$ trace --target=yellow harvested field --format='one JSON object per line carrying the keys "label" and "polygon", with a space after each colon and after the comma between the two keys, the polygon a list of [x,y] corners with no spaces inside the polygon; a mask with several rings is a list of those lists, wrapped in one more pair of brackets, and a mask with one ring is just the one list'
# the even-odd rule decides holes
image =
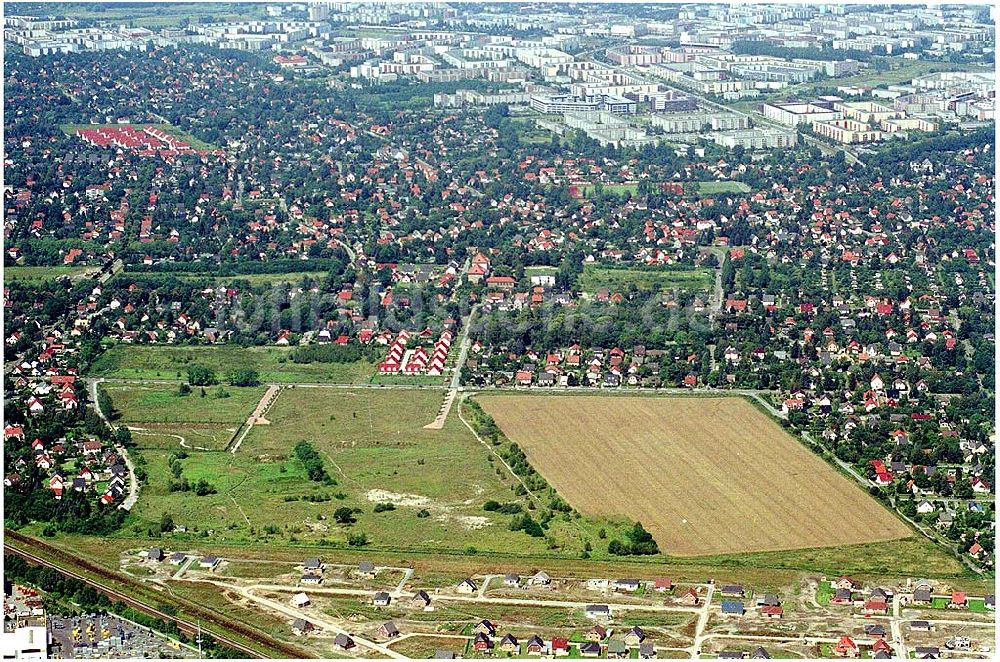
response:
{"label": "yellow harvested field", "polygon": [[585,515],[619,517],[641,521],[665,553],[683,556],[825,547],[897,539],[912,535],[911,530],[853,482],[843,476],[742,398],[491,395],[476,398],[509,438],[523,448],[531,464],[575,508]]}

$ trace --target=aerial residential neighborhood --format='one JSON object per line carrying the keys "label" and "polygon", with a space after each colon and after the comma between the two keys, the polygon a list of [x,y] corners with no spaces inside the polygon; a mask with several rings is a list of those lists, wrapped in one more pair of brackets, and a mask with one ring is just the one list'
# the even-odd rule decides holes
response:
{"label": "aerial residential neighborhood", "polygon": [[995,280],[995,7],[986,4],[306,2],[292,3],[4,3],[4,658],[720,658],[992,659],[996,655]]}

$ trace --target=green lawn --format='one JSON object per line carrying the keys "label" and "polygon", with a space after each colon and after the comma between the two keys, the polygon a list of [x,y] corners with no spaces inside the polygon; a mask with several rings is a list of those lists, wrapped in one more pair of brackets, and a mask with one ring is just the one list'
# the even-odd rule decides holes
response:
{"label": "green lawn", "polygon": [[592,293],[603,287],[613,292],[621,290],[631,284],[642,290],[666,290],[674,288],[712,288],[715,273],[710,269],[693,269],[685,270],[665,268],[654,269],[622,268],[592,264],[587,264],[577,281],[577,287],[582,291]]}
{"label": "green lawn", "polygon": [[101,387],[112,397],[116,416],[129,423],[242,423],[253,410],[265,391],[265,387],[222,387],[229,397],[216,397],[218,387],[204,387],[205,396],[201,396],[202,387],[193,387],[189,395],[179,395],[177,386],[155,385],[133,385],[105,384]]}
{"label": "green lawn", "polygon": [[835,590],[831,585],[829,581],[822,581],[818,584],[816,599],[819,604],[825,606],[829,606],[830,600],[835,594]]}
{"label": "green lawn", "polygon": [[538,127],[531,118],[518,118],[513,121],[516,132],[521,143],[528,144],[551,144],[553,134],[545,129]]}
{"label": "green lawn", "polygon": [[438,650],[445,650],[457,653],[463,650],[467,642],[449,637],[435,637],[431,635],[420,635],[410,637],[390,645],[392,649],[412,659],[431,659]]}
{"label": "green lawn", "polygon": [[92,271],[97,271],[100,267],[92,266],[14,266],[4,267],[4,282],[8,283],[16,281],[34,283],[55,279],[62,276],[68,276],[72,277]]}
{"label": "green lawn", "polygon": [[738,193],[746,193],[751,191],[751,188],[743,182],[731,181],[710,181],[696,182],[695,184],[700,194]]}
{"label": "green lawn", "polygon": [[370,379],[370,383],[384,385],[413,385],[433,387],[444,387],[451,378],[446,375],[433,376],[429,375],[382,374],[375,373]]}
{"label": "green lawn", "polygon": [[214,150],[218,148],[214,145],[206,142],[199,139],[190,133],[169,123],[152,123],[122,124],[112,123],[114,124],[63,124],[58,128],[68,135],[74,135],[79,130],[86,129],[107,128],[105,127],[119,128],[130,127],[139,130],[148,125],[161,130],[177,138],[189,143],[193,149],[200,150]]}
{"label": "green lawn", "polygon": [[190,451],[206,449],[221,450],[225,448],[236,432],[254,409],[265,391],[264,387],[239,388],[227,386],[222,388],[230,397],[219,397],[218,387],[193,387],[189,395],[179,395],[177,386],[122,384],[104,384],[100,387],[112,398],[115,422],[129,426],[138,445],[144,449],[174,451],[184,448]]}
{"label": "green lawn", "polygon": [[[612,183],[602,185],[604,193],[612,193],[617,195],[621,195],[627,192],[635,196],[638,191],[638,183]],[[596,190],[596,185],[584,185],[576,187],[582,197],[588,197],[594,194]]]}
{"label": "green lawn", "polygon": [[152,346],[116,345],[102,355],[91,367],[89,375],[131,379],[168,379],[187,380],[187,367],[196,364],[212,368],[222,380],[232,368],[251,367],[258,370],[261,380],[266,383],[340,383],[353,384],[367,382],[375,367],[366,361],[343,364],[329,363],[298,364],[290,360],[290,353],[295,348],[274,346],[245,348],[231,345],[209,346]]}
{"label": "green lawn", "polygon": [[[968,597],[968,611],[979,613],[986,613],[985,600],[982,598],[974,598]],[[929,607],[935,609],[947,609],[952,599],[945,597],[934,597]],[[956,610],[960,612],[965,610]]]}

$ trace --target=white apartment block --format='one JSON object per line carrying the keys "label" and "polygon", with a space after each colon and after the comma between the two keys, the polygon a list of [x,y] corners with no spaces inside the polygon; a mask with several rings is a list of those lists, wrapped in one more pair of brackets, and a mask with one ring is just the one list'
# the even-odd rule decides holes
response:
{"label": "white apartment block", "polygon": [[718,133],[713,136],[714,142],[718,145],[732,149],[738,146],[747,149],[793,148],[797,143],[798,133],[793,130],[784,130],[772,128],[757,128],[751,129]]}
{"label": "white apartment block", "polygon": [[881,131],[873,129],[867,124],[850,119],[840,119],[826,122],[814,122],[812,128],[817,134],[831,139],[842,144],[854,144],[880,141],[883,136]]}
{"label": "white apartment block", "polygon": [[816,122],[834,121],[843,118],[843,111],[836,110],[829,106],[806,102],[793,102],[783,103],[775,102],[763,104],[763,113],[766,118],[791,127],[802,125],[810,125]]}

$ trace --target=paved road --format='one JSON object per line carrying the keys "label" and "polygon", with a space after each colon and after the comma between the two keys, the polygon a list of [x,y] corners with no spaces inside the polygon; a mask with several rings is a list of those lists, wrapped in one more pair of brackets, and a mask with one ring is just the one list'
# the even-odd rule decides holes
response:
{"label": "paved road", "polygon": [[346,251],[349,256],[350,260],[350,264],[354,265],[357,261],[357,255],[353,248],[349,244],[344,241],[340,239],[335,237],[333,241],[342,247]]}
{"label": "paved road", "polygon": [[396,587],[392,592],[392,597],[398,597],[402,595],[406,584],[411,578],[414,572],[412,568],[403,568],[404,575]]}
{"label": "paved road", "polygon": [[[130,511],[137,501],[139,496],[139,484],[136,478],[134,464],[125,447],[121,445],[116,445],[116,450],[122,458],[127,468],[129,481],[129,491],[127,496],[119,508]],[[110,421],[102,410],[97,396],[98,388],[98,384],[104,380],[99,379],[95,380],[88,380],[87,385],[89,396],[96,412],[99,416],[109,427],[113,427]]]}
{"label": "paved road", "polygon": [[464,324],[460,341],[458,358],[453,373],[450,388],[456,391],[460,388],[461,370],[466,361],[471,343],[471,339],[469,334],[472,323],[478,308],[480,304],[475,304],[472,308]]}

